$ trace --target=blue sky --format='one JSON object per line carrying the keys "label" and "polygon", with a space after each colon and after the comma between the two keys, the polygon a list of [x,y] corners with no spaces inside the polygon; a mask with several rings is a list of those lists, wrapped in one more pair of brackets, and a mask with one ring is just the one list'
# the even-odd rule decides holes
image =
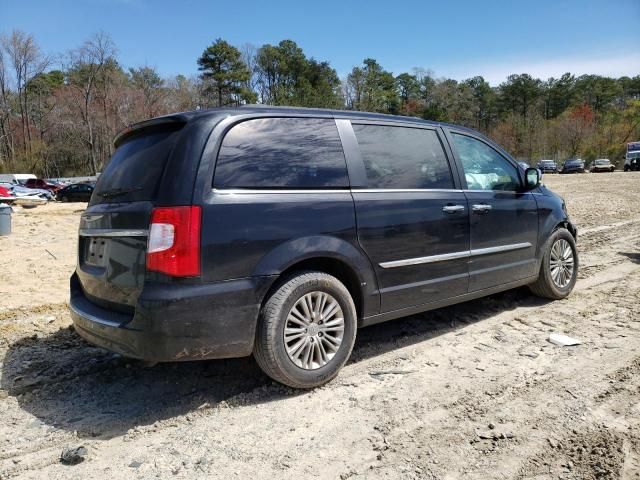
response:
{"label": "blue sky", "polygon": [[560,75],[566,71],[616,76],[640,74],[640,0],[605,0],[453,1],[363,1],[335,0],[298,1],[100,0],[0,0],[0,32],[5,34],[16,28],[32,33],[46,53],[57,54],[79,46],[84,39],[101,30],[110,34],[118,48],[120,62],[126,67],[145,65],[154,66],[165,76],[181,73],[189,75],[197,74],[196,59],[213,40],[220,37],[236,45],[274,43],[287,38],[297,41],[308,56],[329,61],[342,77],[366,57],[371,57],[396,74],[418,67],[430,70],[438,77],[444,76],[461,79],[480,74],[496,85],[509,74],[527,72],[542,78]]}

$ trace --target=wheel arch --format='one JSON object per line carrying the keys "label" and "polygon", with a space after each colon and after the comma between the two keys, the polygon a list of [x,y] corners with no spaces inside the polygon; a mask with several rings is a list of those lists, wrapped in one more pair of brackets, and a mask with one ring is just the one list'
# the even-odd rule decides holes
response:
{"label": "wheel arch", "polygon": [[282,244],[263,257],[256,267],[254,275],[267,276],[274,276],[274,280],[260,301],[262,306],[269,297],[284,281],[298,272],[307,271],[318,271],[334,276],[344,284],[353,298],[357,313],[359,319],[379,312],[380,303],[376,277],[368,257],[358,248],[345,240],[336,237],[322,236],[316,236],[296,239]]}
{"label": "wheel arch", "polygon": [[577,229],[572,223],[567,220],[562,220],[564,221],[559,222],[554,228],[551,233],[555,232],[556,231],[561,228],[564,228],[569,231],[576,241],[577,241]]}

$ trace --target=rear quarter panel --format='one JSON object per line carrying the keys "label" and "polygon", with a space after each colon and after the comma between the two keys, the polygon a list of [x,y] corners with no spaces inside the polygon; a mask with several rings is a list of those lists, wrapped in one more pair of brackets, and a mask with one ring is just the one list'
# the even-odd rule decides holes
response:
{"label": "rear quarter panel", "polygon": [[[216,282],[247,277],[272,276],[274,282],[280,273],[298,262],[312,258],[327,257],[339,260],[350,267],[361,282],[365,316],[378,313],[379,301],[376,278],[369,260],[358,245],[354,202],[349,190],[272,191],[268,190],[238,191],[216,190],[212,188],[216,159],[222,138],[233,125],[248,118],[282,117],[287,115],[261,115],[251,114],[228,117],[218,122],[210,135],[200,162],[194,189],[194,203],[202,205],[202,282]],[[324,116],[297,114],[291,116],[320,118]]]}
{"label": "rear quarter panel", "polygon": [[212,190],[203,202],[202,239],[202,278],[205,283],[257,276],[276,276],[294,264],[311,258],[326,257],[342,261],[355,272],[371,302],[365,302],[365,312],[369,313],[368,305],[375,309],[377,294],[375,290],[376,282],[368,260],[358,246],[353,201],[350,191],[316,193],[310,192],[289,193],[251,192],[217,192]]}

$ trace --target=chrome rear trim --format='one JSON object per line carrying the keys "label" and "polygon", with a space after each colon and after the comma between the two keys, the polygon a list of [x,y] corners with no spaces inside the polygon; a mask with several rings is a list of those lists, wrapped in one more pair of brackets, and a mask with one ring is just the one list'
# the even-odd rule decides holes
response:
{"label": "chrome rear trim", "polygon": [[79,235],[85,237],[144,237],[148,236],[148,230],[144,229],[139,230],[125,229],[79,229]]}

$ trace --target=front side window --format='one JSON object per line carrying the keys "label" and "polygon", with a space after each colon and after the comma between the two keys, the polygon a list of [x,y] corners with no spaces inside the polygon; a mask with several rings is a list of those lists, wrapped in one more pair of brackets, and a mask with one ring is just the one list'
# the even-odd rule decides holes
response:
{"label": "front side window", "polygon": [[463,167],[468,189],[473,190],[516,191],[520,188],[520,182],[516,167],[509,162],[495,150],[483,142],[467,136],[453,133],[454,144]]}
{"label": "front side window", "polygon": [[453,189],[453,180],[444,151],[436,132],[432,130],[394,126],[354,124],[353,127],[360,149],[367,176],[368,187],[379,189]]}
{"label": "front side window", "polygon": [[345,158],[335,122],[331,119],[291,118],[265,118],[245,121],[231,128],[223,140],[218,157],[214,177],[214,188],[300,188],[343,188],[349,186]]}

